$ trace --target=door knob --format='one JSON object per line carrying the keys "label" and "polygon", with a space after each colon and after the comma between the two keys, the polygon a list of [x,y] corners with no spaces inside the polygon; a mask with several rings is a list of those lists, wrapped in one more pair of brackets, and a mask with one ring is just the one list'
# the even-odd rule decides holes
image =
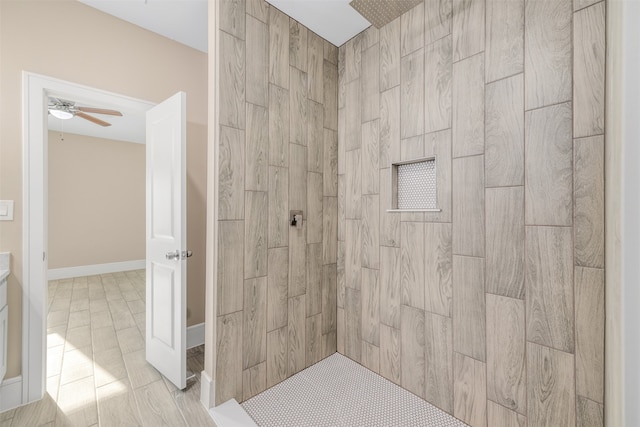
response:
{"label": "door knob", "polygon": [[181,251],[177,250],[174,252],[168,252],[166,255],[167,260],[180,259],[180,252]]}
{"label": "door knob", "polygon": [[182,251],[182,259],[185,259],[192,256],[193,255],[192,251],[188,250],[186,251]]}

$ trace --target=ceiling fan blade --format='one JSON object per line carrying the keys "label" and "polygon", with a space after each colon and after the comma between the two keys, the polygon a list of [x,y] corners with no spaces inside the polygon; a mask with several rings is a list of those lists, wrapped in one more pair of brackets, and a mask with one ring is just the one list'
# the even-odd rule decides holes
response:
{"label": "ceiling fan blade", "polygon": [[102,126],[105,127],[111,126],[111,124],[109,123],[89,115],[84,113],[80,111],[75,114],[75,115],[89,121]]}
{"label": "ceiling fan blade", "polygon": [[122,116],[122,113],[118,111],[114,110],[97,108],[89,107],[76,107],[79,111],[91,113],[110,115],[117,116]]}

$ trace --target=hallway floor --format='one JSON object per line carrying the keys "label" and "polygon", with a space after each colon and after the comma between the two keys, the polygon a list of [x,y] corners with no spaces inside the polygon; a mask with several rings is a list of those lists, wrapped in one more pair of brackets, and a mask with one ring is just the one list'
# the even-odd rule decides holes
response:
{"label": "hallway floor", "polygon": [[394,427],[465,427],[464,423],[402,388],[340,354],[336,353],[242,403],[244,409],[260,427],[287,427],[294,426],[317,427],[371,427],[375,426]]}
{"label": "hallway floor", "polygon": [[203,369],[204,351],[203,346],[188,350],[187,369],[195,373],[196,378],[188,382],[186,390],[180,391],[145,361],[145,272],[140,270],[49,282],[49,302],[47,348],[47,393],[41,401],[11,410],[0,414],[0,427],[72,426],[76,427],[105,426],[215,426],[207,411],[199,402],[200,388],[200,373]]}

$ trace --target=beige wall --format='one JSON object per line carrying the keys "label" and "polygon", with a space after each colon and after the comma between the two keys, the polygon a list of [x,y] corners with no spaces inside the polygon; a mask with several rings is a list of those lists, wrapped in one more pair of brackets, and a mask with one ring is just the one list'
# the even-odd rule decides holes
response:
{"label": "beige wall", "polygon": [[[604,389],[604,111],[605,20],[604,2],[582,1],[428,0],[381,29],[369,29],[339,48],[339,107],[338,350],[473,426],[529,425],[538,426],[602,425]],[[439,213],[390,214],[390,162],[437,155]]]}
{"label": "beige wall", "polygon": [[[337,48],[261,0],[246,2],[219,2],[219,96],[218,229],[216,351],[208,354],[216,360],[216,404],[232,398],[242,401],[279,382],[336,351],[337,157]],[[304,210],[303,228],[289,227],[288,214],[291,209]]]}
{"label": "beige wall", "polygon": [[[190,247],[195,253],[189,264],[189,281],[198,292],[188,294],[188,303],[191,313],[190,323],[198,323],[204,320],[205,242],[205,219],[207,119],[207,55],[122,21],[75,1],[17,1],[5,0],[0,3],[0,179],[0,198],[16,200],[14,222],[0,222],[0,250],[12,252],[11,275],[9,279],[9,354],[7,378],[20,374],[21,354],[22,225],[22,150],[21,137],[22,87],[21,72],[25,70],[153,102],[160,102],[180,90],[187,92],[188,130],[188,190],[189,206],[198,206],[188,212]],[[63,46],[52,40],[52,31],[59,39],[70,41]]]}
{"label": "beige wall", "polygon": [[145,259],[145,145],[65,133],[62,141],[59,132],[49,131],[48,189],[49,193],[49,241],[49,269],[139,260]]}

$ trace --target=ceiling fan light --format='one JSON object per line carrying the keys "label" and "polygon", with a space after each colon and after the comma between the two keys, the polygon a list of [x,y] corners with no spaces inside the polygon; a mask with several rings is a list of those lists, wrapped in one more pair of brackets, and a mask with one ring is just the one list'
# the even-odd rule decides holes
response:
{"label": "ceiling fan light", "polygon": [[70,112],[62,110],[54,109],[49,109],[49,112],[55,117],[59,119],[66,120],[71,119],[74,115]]}

